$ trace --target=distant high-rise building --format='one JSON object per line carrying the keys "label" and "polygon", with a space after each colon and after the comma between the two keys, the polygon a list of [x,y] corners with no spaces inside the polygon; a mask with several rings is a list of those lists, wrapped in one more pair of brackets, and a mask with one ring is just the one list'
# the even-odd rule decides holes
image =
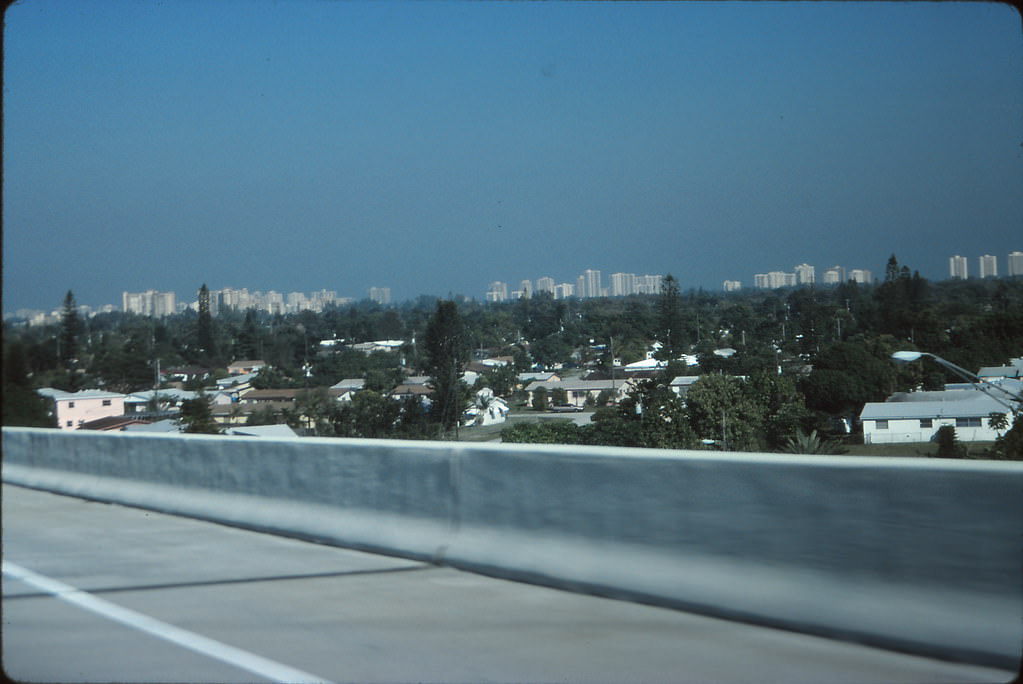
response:
{"label": "distant high-rise building", "polygon": [[979,266],[979,278],[998,277],[997,262],[997,258],[992,255],[984,255],[978,258]]}
{"label": "distant high-rise building", "polygon": [[391,290],[387,287],[371,287],[369,290],[369,299],[372,301],[382,305],[390,304],[391,300]]}
{"label": "distant high-rise building", "polygon": [[622,273],[620,272],[611,274],[610,296],[614,297],[621,296],[627,296],[636,293],[636,278],[635,274],[629,273]]}
{"label": "distant high-rise building", "polygon": [[873,275],[871,271],[866,269],[852,269],[849,273],[849,279],[860,284],[869,284],[873,283]]}
{"label": "distant high-rise building", "polygon": [[793,273],[788,273],[776,271],[760,274],[755,274],[754,279],[754,284],[756,288],[773,289],[795,285],[797,276]]}
{"label": "distant high-rise building", "polygon": [[1023,275],[1023,252],[1019,251],[1014,251],[1009,254],[1007,260],[1007,276],[1019,276]]}
{"label": "distant high-rise building", "polygon": [[587,269],[577,278],[576,295],[581,298],[586,298],[599,297],[603,295],[603,290],[601,282],[601,273],[599,270]]}
{"label": "distant high-rise building", "polygon": [[846,269],[838,264],[825,270],[823,275],[822,282],[829,285],[842,283],[846,282]]}
{"label": "distant high-rise building", "polygon": [[794,270],[797,284],[815,284],[815,266],[804,263],[796,266]]}
{"label": "distant high-rise building", "polygon": [[126,313],[132,313],[145,316],[160,317],[168,316],[177,313],[176,296],[174,292],[158,292],[154,290],[150,290],[140,293],[122,292],[122,310]]}
{"label": "distant high-rise building", "polygon": [[725,280],[723,283],[723,290],[726,292],[730,292],[737,291],[741,290],[741,282],[736,280]]}
{"label": "distant high-rise building", "polygon": [[554,295],[555,299],[563,299],[575,296],[575,286],[570,283],[562,283],[555,286]]}
{"label": "distant high-rise building", "polygon": [[955,278],[964,279],[968,278],[968,265],[966,257],[955,255],[949,258],[949,274],[950,278]]}
{"label": "distant high-rise building", "polygon": [[486,293],[486,301],[491,302],[502,302],[508,300],[508,287],[506,282],[496,281],[490,284]]}
{"label": "distant high-rise building", "polygon": [[520,292],[521,290],[520,298],[531,298],[533,290],[532,281],[528,280],[522,280],[520,284]]}
{"label": "distant high-rise building", "polygon": [[551,277],[541,277],[536,280],[536,293],[545,292],[553,295],[555,290],[555,280]]}
{"label": "distant high-rise building", "polygon": [[266,310],[271,314],[284,314],[286,311],[284,296],[280,293],[271,290],[266,295]]}
{"label": "distant high-rise building", "polygon": [[660,294],[662,288],[663,276],[659,275],[650,275],[636,276],[636,294]]}

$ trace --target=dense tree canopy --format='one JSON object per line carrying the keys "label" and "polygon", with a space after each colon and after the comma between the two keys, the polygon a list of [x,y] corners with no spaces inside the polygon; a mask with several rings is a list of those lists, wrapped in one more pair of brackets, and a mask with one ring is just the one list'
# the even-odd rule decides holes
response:
{"label": "dense tree canopy", "polygon": [[[857,416],[865,401],[882,401],[894,391],[937,387],[960,380],[940,365],[925,361],[897,368],[889,358],[896,349],[923,349],[969,369],[1003,364],[1023,354],[1023,278],[930,282],[891,255],[881,283],[715,293],[698,290],[680,291],[674,278],[665,278],[661,295],[555,300],[547,292],[514,302],[494,303],[426,297],[389,307],[367,301],[286,315],[226,309],[213,316],[203,296],[198,309],[159,319],[117,312],[82,317],[69,290],[58,323],[31,327],[14,319],[4,323],[4,424],[31,424],[48,421],[33,389],[47,386],[70,390],[93,386],[124,392],[153,388],[156,368],[198,364],[219,373],[232,360],[257,358],[270,364],[253,383],[262,388],[326,388],[345,378],[364,378],[371,391],[351,406],[318,412],[318,392],[304,397],[317,433],[358,436],[419,436],[455,426],[469,392],[456,378],[472,354],[510,356],[514,365],[485,372],[478,383],[507,398],[515,392],[517,371],[548,368],[609,371],[613,357],[627,363],[645,358],[655,342],[661,342],[659,357],[696,356],[699,366],[675,365],[619,403],[599,410],[591,426],[535,428],[558,441],[659,447],[693,445],[715,448],[783,450],[800,434],[803,445],[832,438],[834,418]],[[385,396],[409,374],[431,377],[434,412]],[[682,403],[667,386],[675,375],[704,375]],[[352,347],[356,342],[403,339],[402,348],[366,354]],[[1012,451],[1023,429],[1006,430],[996,449]],[[518,438],[534,439],[527,428],[516,427]]]}

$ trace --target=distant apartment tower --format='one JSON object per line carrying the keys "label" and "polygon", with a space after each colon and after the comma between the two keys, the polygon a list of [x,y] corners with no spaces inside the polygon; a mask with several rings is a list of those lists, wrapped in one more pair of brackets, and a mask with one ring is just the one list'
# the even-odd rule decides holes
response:
{"label": "distant apartment tower", "polygon": [[997,258],[992,255],[984,255],[978,258],[979,268],[979,278],[998,277],[997,262]]}
{"label": "distant apartment tower", "polygon": [[815,266],[804,263],[796,266],[794,270],[797,284],[804,285],[815,283]]}
{"label": "distant apartment tower", "polygon": [[623,296],[627,296],[635,293],[637,285],[635,274],[618,272],[611,275],[611,281],[609,291],[610,296],[614,297]]}
{"label": "distant apartment tower", "polygon": [[795,273],[787,273],[778,271],[774,271],[763,274],[755,274],[754,279],[755,287],[765,289],[775,289],[783,287],[796,285],[796,277]]}
{"label": "distant apartment tower", "polygon": [[663,276],[659,275],[650,275],[636,276],[636,294],[660,294],[662,288]]}
{"label": "distant apartment tower", "polygon": [[530,280],[527,279],[520,282],[520,293],[519,298],[523,298],[527,299],[531,298],[533,291],[533,286]]}
{"label": "distant apartment tower", "polygon": [[545,292],[554,295],[555,289],[555,280],[551,277],[541,277],[536,280],[536,292],[538,293]]}
{"label": "distant apartment tower", "polygon": [[1019,276],[1023,275],[1023,252],[1019,251],[1014,251],[1009,254],[1007,260],[1007,276]]}
{"label": "distant apartment tower", "polygon": [[132,313],[145,316],[160,317],[172,315],[177,313],[175,292],[158,292],[153,290],[140,293],[122,292],[122,310],[126,313]]}
{"label": "distant apartment tower", "polygon": [[949,258],[949,274],[950,278],[968,279],[968,265],[966,257],[955,255]]}
{"label": "distant apartment tower", "polygon": [[601,273],[599,270],[587,269],[577,278],[576,295],[581,298],[586,298],[599,297],[603,295],[603,290],[601,282]]}
{"label": "distant apartment tower", "polygon": [[283,294],[270,290],[266,296],[266,310],[271,314],[284,314],[286,311],[285,300]]}
{"label": "distant apartment tower", "polygon": [[723,283],[723,290],[726,292],[730,292],[737,291],[741,290],[741,282],[736,280],[725,280]]}
{"label": "distant apartment tower", "polygon": [[849,279],[860,284],[869,284],[873,283],[873,275],[871,271],[867,269],[852,269],[849,273]]}
{"label": "distant apartment tower", "polygon": [[575,286],[570,283],[562,283],[555,286],[554,293],[554,299],[564,299],[576,296],[575,295]]}
{"label": "distant apartment tower", "polygon": [[391,290],[387,287],[371,287],[369,290],[369,299],[375,303],[383,305],[390,304],[391,300]]}
{"label": "distant apartment tower", "polygon": [[485,297],[487,302],[502,302],[508,300],[508,286],[506,282],[496,281],[489,284]]}
{"label": "distant apartment tower", "polygon": [[822,282],[827,285],[838,284],[846,282],[846,269],[838,264],[825,270],[823,275]]}

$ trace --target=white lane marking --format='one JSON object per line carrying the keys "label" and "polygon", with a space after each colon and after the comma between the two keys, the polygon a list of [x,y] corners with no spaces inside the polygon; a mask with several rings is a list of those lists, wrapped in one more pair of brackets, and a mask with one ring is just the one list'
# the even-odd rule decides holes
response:
{"label": "white lane marking", "polygon": [[115,621],[202,654],[232,665],[277,682],[331,684],[328,680],[174,626],[143,614],[114,604],[70,585],[34,572],[5,560],[2,564],[2,573],[85,609]]}

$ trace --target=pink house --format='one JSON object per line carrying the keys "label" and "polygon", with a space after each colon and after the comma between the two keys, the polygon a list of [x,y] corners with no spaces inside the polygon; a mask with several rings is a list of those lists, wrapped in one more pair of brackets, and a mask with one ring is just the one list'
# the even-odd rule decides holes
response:
{"label": "pink house", "polygon": [[42,388],[37,391],[53,402],[52,410],[57,420],[58,427],[65,430],[73,430],[87,422],[106,417],[124,415],[124,403],[125,395],[93,389],[83,390],[73,393],[51,388]]}

